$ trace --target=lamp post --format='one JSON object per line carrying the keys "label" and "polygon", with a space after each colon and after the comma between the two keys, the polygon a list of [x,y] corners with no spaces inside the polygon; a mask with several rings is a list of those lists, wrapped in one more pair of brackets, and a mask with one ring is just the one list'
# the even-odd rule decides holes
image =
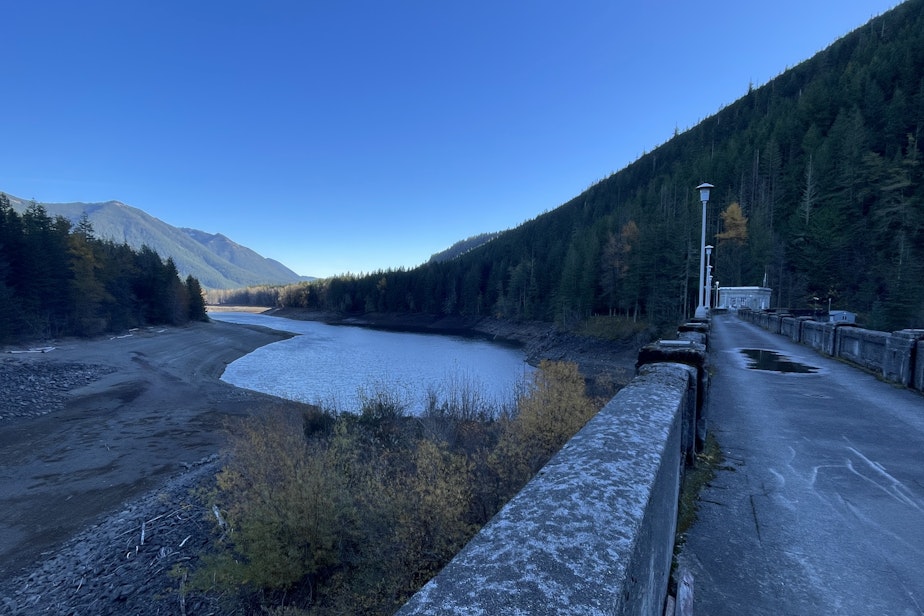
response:
{"label": "lamp post", "polygon": [[712,285],[712,276],[711,253],[714,247],[708,244],[705,248],[706,252],[706,278],[704,291],[706,314],[709,315],[712,307],[711,300],[712,295],[711,291]]}
{"label": "lamp post", "polygon": [[714,305],[717,309],[722,308],[725,306],[720,305],[720,284],[718,280],[714,280],[713,282],[715,294],[715,301]]}
{"label": "lamp post", "polygon": [[709,198],[710,190],[714,186],[708,183],[702,183],[697,188],[700,192],[700,199],[702,203],[702,219],[701,250],[699,270],[698,304],[695,313],[695,318],[707,318],[707,311],[704,296],[706,292],[705,280],[706,224],[706,209]]}

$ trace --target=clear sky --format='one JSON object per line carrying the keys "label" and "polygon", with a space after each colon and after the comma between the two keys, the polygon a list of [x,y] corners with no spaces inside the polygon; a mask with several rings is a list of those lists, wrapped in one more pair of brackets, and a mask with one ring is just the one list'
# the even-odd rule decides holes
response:
{"label": "clear sky", "polygon": [[483,232],[507,229],[555,207],[738,98],[897,4],[896,0],[566,0],[316,0],[33,0],[4,2],[0,51],[0,192],[45,202],[121,200],[170,224],[222,234],[305,275],[324,276],[417,265],[458,240]]}

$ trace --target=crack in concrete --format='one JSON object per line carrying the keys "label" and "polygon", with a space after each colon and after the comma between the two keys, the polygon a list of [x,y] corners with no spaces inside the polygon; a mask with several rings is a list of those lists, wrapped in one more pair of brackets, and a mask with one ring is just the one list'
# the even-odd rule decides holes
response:
{"label": "crack in concrete", "polygon": [[757,515],[756,505],[754,501],[754,496],[752,493],[749,497],[754,524],[757,537],[759,543],[762,543],[762,539],[760,530],[760,526]]}

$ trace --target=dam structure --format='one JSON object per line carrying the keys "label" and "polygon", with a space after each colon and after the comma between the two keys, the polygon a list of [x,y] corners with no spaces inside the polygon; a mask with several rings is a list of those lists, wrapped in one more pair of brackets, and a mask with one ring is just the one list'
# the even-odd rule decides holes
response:
{"label": "dam structure", "polygon": [[[681,325],[674,340],[661,340],[640,350],[636,376],[478,533],[456,557],[397,613],[403,616],[430,614],[630,615],[868,613],[919,614],[924,603],[924,583],[919,575],[924,559],[924,468],[909,462],[924,449],[924,399],[920,392],[924,329],[883,334],[778,315],[744,311]],[[681,480],[702,447],[708,430],[715,434],[727,461],[701,497],[699,517],[679,545],[675,545]],[[800,365],[818,369],[801,372],[759,370],[747,350],[770,366]],[[870,438],[893,454],[862,440],[877,421],[881,424]],[[807,467],[792,472],[793,456],[810,460]],[[856,402],[885,399],[885,410]],[[790,491],[773,492],[782,480]],[[845,405],[860,418],[846,418]]]}

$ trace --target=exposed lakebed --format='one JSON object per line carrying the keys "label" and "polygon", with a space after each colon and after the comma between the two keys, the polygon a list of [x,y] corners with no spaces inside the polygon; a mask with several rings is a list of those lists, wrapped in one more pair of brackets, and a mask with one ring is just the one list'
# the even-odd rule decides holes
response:
{"label": "exposed lakebed", "polygon": [[521,349],[483,339],[455,336],[384,331],[360,327],[330,325],[315,321],[300,321],[264,315],[237,313],[218,313],[210,315],[213,319],[234,323],[257,325],[298,334],[292,338],[262,347],[228,365],[221,379],[233,385],[293,400],[314,404],[336,411],[357,411],[363,400],[384,392],[399,399],[413,413],[420,413],[425,407],[426,395],[434,393],[442,397],[461,390],[477,390],[483,400],[501,406],[512,401],[516,388],[533,370]]}

